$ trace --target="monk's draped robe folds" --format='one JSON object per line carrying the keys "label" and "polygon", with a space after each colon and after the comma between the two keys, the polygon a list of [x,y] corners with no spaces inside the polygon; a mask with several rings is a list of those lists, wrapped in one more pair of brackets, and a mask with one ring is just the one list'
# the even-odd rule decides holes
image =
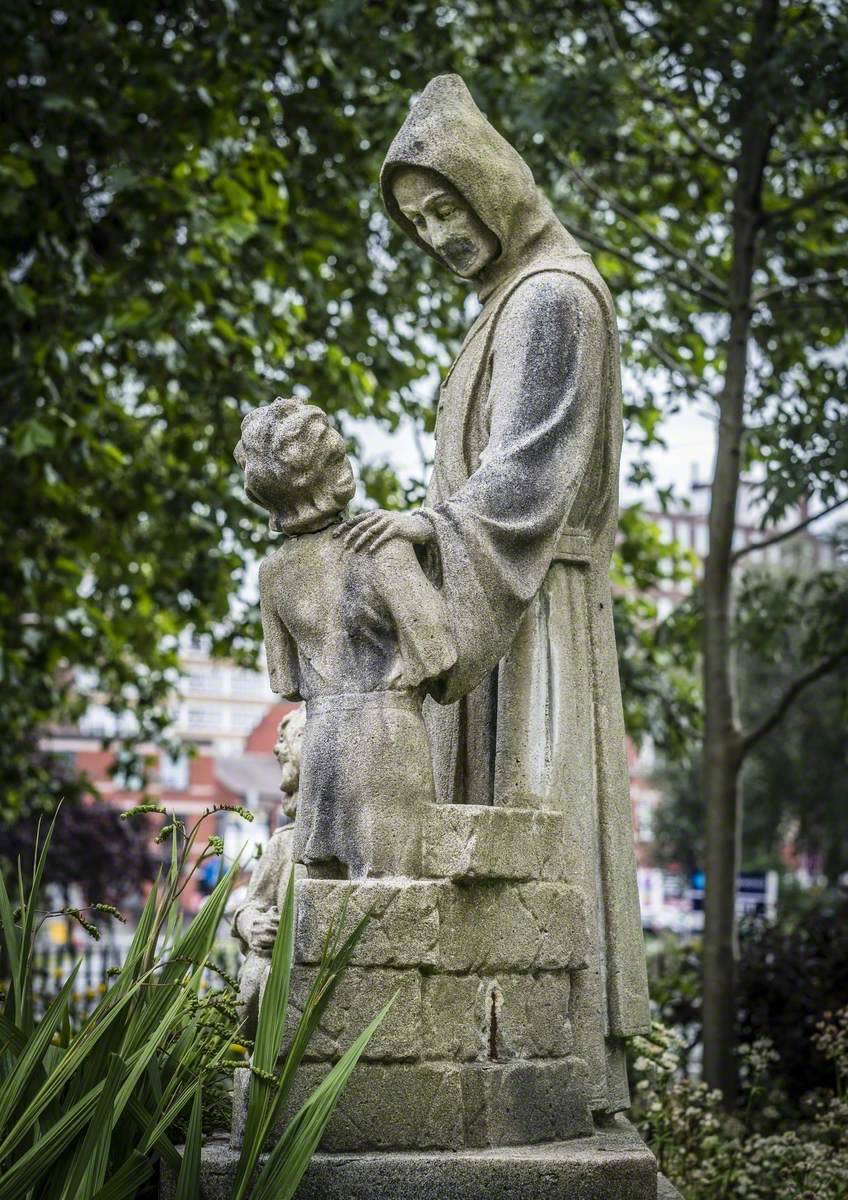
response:
{"label": "monk's draped robe folds", "polygon": [[391,190],[391,177],[402,165],[433,169],[453,184],[500,242],[501,252],[478,280],[483,305],[441,389],[436,430],[436,457],[425,509],[436,537],[425,553],[427,571],[443,591],[458,655],[425,709],[433,750],[437,798],[442,802],[549,808],[566,812],[566,877],[584,889],[591,914],[593,949],[589,969],[576,975],[572,1014],[578,1053],[588,1060],[594,1108],[612,1112],[629,1104],[622,1039],[650,1028],[647,985],[637,889],[624,729],[608,571],[617,527],[622,418],[617,326],[610,293],[588,257],[557,220],[522,159],[482,116],[459,77],[445,76],[430,83],[391,146],[381,177],[389,214],[429,253],[433,252],[399,210]]}

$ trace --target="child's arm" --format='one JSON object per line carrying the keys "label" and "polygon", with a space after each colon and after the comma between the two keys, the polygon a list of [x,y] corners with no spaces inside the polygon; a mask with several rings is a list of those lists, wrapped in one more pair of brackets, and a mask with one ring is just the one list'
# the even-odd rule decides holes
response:
{"label": "child's arm", "polygon": [[[234,913],[232,923],[233,936],[240,942],[243,953],[265,948],[254,943],[254,923],[276,910],[281,875],[291,864],[290,843],[291,839],[290,826],[284,830],[277,830],[270,838],[261,857],[256,861],[248,883],[244,901]],[[275,925],[279,921],[277,913]]]}
{"label": "child's arm", "polygon": [[392,615],[396,629],[405,685],[413,688],[436,678],[452,667],[456,661],[456,647],[448,612],[441,594],[428,579],[421,567],[411,543],[393,538],[373,552],[373,561],[380,580],[380,591]]}
{"label": "child's arm", "polygon": [[298,664],[295,645],[288,631],[281,621],[276,603],[277,575],[273,559],[265,559],[260,567],[259,574],[260,604],[267,663],[271,688],[276,694],[288,699],[300,700]]}

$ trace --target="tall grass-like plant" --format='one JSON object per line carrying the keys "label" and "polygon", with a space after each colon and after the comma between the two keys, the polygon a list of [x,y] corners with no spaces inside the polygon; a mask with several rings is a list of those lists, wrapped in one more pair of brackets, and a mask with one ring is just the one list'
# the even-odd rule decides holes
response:
{"label": "tall grass-like plant", "polygon": [[[236,861],[223,876],[196,917],[183,928],[178,901],[190,874],[209,858],[222,853],[222,840],[214,836],[187,871],[201,821],[188,833],[174,817],[156,840],[171,839],[171,864],[148,896],[123,965],[95,1009],[81,1025],[74,1027],[69,1006],[78,966],[39,1018],[34,1015],[32,966],[36,934],[47,913],[37,909],[53,827],[37,848],[28,890],[19,869],[16,906],[0,877],[0,926],[4,972],[9,976],[0,1013],[0,1200],[131,1200],[150,1179],[159,1160],[177,1172],[177,1200],[197,1200],[204,1090],[220,1083],[221,1073],[232,1065],[232,1043],[238,1032],[234,981],[224,978],[222,988],[201,996],[200,986],[238,869]],[[248,1121],[237,1195],[245,1196],[266,1136],[285,1105],[297,1065],[362,931],[363,922],[343,941],[340,920],[330,932],[315,984],[279,1075],[274,1075],[286,1017],[294,921],[294,892],[290,883],[269,974],[253,1059]],[[291,1196],[309,1161],[334,1104],[382,1013],[338,1064],[289,1125],[285,1137],[259,1171],[253,1195]],[[172,1130],[190,1108],[185,1151],[181,1156],[172,1140]],[[69,911],[92,936],[99,935],[87,912]],[[126,816],[164,809],[141,805]]]}
{"label": "tall grass-like plant", "polygon": [[[172,842],[170,865],[150,891],[122,967],[91,1014],[79,1025],[72,1019],[71,995],[79,964],[40,1018],[35,1015],[33,1000],[33,957],[38,929],[50,914],[38,908],[53,827],[36,847],[30,887],[26,888],[19,868],[16,906],[0,877],[0,924],[4,969],[8,976],[0,1019],[0,1200],[122,1200],[133,1197],[152,1174],[158,1158],[180,1167],[180,1159],[169,1133],[203,1082],[217,1075],[230,1055],[235,1021],[231,981],[220,991],[201,998],[200,985],[239,866],[234,862],[190,925],[182,926],[178,900],[192,872],[224,848],[213,836],[188,870],[189,857],[199,833],[200,820],[189,833],[172,819],[156,840]],[[63,909],[95,938],[100,935],[91,918],[99,911],[120,917],[110,906],[94,906],[89,910]],[[161,807],[144,804],[124,815],[129,817]]]}

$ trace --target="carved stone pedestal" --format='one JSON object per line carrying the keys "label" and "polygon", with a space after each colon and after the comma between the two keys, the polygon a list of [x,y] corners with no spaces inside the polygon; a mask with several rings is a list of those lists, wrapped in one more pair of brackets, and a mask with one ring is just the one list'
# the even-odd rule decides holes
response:
{"label": "carved stone pedestal", "polygon": [[[553,812],[468,806],[432,806],[424,822],[424,878],[379,878],[357,883],[305,877],[296,883],[297,914],[289,1036],[311,985],[328,930],[346,901],[349,928],[368,912],[370,919],[299,1072],[290,1105],[277,1134],[358,1034],[395,992],[398,998],[351,1077],[320,1144],[325,1151],[455,1150],[532,1144],[591,1134],[586,1061],[575,1055],[569,1008],[572,975],[585,966],[587,935],[583,895],[562,878],[563,817]],[[249,1073],[236,1072],[232,1146],[241,1145]]]}
{"label": "carved stone pedestal", "polygon": [[[474,1200],[560,1200],[658,1200],[656,1160],[622,1117],[596,1130],[590,1110],[591,1082],[586,1060],[576,1053],[570,1013],[575,976],[585,968],[589,940],[583,892],[563,877],[563,816],[542,810],[433,805],[424,819],[423,878],[379,878],[358,882],[304,877],[296,882],[297,916],[287,1042],[315,976],[328,929],[345,904],[348,930],[367,912],[370,919],[296,1077],[292,1098],[272,1141],[355,1038],[395,993],[398,997],[347,1084],[297,1196],[305,1200],[400,1200],[404,1197]],[[249,1071],[236,1071],[231,1145],[211,1144],[204,1152],[202,1197],[211,1200],[228,1197],[244,1127]]]}

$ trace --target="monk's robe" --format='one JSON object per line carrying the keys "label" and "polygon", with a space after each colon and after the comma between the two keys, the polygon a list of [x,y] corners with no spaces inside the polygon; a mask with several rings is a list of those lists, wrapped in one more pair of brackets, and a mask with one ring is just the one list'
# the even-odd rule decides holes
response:
{"label": "monk's robe", "polygon": [[390,180],[401,166],[434,169],[454,186],[501,243],[498,256],[476,280],[483,306],[442,386],[437,420],[435,464],[424,509],[436,536],[425,552],[428,570],[443,592],[458,655],[425,708],[439,801],[553,809],[565,812],[567,880],[581,886],[587,899],[593,948],[588,969],[575,977],[571,1014],[578,1053],[587,1059],[594,1110],[612,1112],[629,1105],[623,1038],[650,1029],[644,947],[640,921],[623,717],[608,572],[617,529],[622,413],[618,336],[611,296],[588,256],[560,224],[520,156],[487,122],[456,75],[431,81],[389,149],[381,179],[387,210],[408,236],[433,255],[396,204]]}

